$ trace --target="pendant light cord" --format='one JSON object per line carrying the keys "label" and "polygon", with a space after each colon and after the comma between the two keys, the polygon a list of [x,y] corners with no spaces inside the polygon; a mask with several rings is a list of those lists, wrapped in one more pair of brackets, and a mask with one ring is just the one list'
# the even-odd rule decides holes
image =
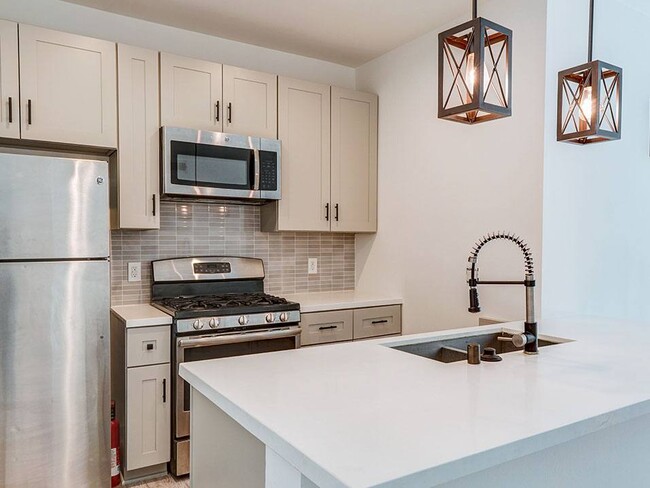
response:
{"label": "pendant light cord", "polygon": [[588,62],[592,62],[593,58],[593,39],[594,17],[594,0],[590,0],[589,21],[589,31],[588,54]]}
{"label": "pendant light cord", "polygon": [[478,0],[472,0],[472,19],[476,19],[477,17],[477,4]]}

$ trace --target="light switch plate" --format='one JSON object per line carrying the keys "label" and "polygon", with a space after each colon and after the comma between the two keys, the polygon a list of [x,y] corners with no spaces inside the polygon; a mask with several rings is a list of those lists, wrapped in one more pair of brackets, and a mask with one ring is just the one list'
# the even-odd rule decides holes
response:
{"label": "light switch plate", "polygon": [[141,281],[141,262],[129,262],[127,270],[128,272],[128,282],[137,282]]}
{"label": "light switch plate", "polygon": [[317,258],[308,258],[308,274],[317,274],[318,272],[318,262]]}

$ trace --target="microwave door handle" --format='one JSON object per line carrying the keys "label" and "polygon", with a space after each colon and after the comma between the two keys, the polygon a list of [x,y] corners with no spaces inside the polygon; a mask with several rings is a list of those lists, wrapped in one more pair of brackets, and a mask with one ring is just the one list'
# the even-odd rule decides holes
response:
{"label": "microwave door handle", "polygon": [[253,149],[254,161],[254,177],[253,190],[258,191],[260,190],[260,155],[258,149]]}

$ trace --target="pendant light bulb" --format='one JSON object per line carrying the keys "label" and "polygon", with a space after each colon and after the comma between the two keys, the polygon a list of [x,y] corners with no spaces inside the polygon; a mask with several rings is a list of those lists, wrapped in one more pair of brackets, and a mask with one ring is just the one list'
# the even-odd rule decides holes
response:
{"label": "pendant light bulb", "polygon": [[591,86],[586,86],[582,91],[580,103],[581,110],[580,117],[580,124],[582,130],[587,130],[592,118],[592,109],[593,105],[592,88]]}

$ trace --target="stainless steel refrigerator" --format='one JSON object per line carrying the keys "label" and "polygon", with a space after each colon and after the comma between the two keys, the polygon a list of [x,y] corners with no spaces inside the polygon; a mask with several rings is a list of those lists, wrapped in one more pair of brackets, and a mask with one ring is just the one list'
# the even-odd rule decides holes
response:
{"label": "stainless steel refrigerator", "polygon": [[0,157],[0,486],[4,488],[45,487],[108,487],[110,482],[109,326],[109,260],[108,162],[1,152]]}

